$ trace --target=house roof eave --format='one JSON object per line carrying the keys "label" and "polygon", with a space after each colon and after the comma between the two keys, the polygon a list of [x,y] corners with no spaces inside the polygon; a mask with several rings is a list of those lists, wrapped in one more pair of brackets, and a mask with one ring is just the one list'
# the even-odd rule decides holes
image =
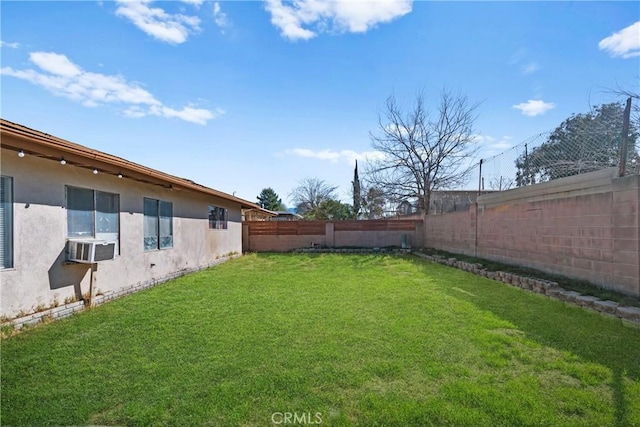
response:
{"label": "house roof eave", "polygon": [[151,184],[159,185],[174,189],[201,193],[217,197],[238,204],[243,208],[263,210],[260,206],[244,199],[198,184],[193,181],[168,174],[127,160],[113,155],[89,148],[27,127],[4,119],[0,119],[1,147],[7,149],[15,151],[22,151],[28,154],[59,161],[63,157],[67,163],[89,169],[97,169],[101,172],[109,173],[116,176],[120,174],[124,177]]}

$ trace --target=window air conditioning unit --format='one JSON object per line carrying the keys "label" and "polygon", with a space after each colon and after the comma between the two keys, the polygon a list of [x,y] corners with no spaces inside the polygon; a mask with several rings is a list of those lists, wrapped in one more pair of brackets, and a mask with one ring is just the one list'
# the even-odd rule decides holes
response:
{"label": "window air conditioning unit", "polygon": [[103,241],[97,240],[68,240],[68,261],[83,263],[95,263],[102,261],[114,259],[116,251],[116,242]]}

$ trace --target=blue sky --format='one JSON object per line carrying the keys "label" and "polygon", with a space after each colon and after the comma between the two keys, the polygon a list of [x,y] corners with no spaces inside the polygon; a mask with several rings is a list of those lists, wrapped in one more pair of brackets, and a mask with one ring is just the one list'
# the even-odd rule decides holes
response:
{"label": "blue sky", "polygon": [[393,94],[401,104],[408,105],[422,89],[430,102],[436,102],[442,87],[465,95],[473,102],[480,102],[475,129],[482,157],[496,154],[540,132],[549,131],[573,113],[587,112],[590,105],[617,100],[607,89],[620,85],[638,92],[640,71],[640,5],[636,2],[416,2],[407,0],[369,1],[187,1],[73,1],[65,2],[3,1],[1,5],[1,117],[253,201],[263,187],[271,187],[290,205],[288,195],[301,179],[314,176],[339,187],[339,197],[348,202],[355,158],[363,164],[372,153],[369,132],[375,132],[384,99]]}

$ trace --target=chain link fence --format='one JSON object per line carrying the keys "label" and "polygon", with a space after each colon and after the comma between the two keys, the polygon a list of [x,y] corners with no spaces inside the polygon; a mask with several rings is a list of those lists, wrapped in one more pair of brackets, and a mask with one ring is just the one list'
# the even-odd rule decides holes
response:
{"label": "chain link fence", "polygon": [[[630,163],[631,163],[631,167],[627,170],[627,174],[640,174],[640,137],[639,139],[635,141],[634,150],[632,151]],[[632,155],[635,153],[635,156]]]}
{"label": "chain link fence", "polygon": [[[590,112],[571,116],[554,129],[533,136],[496,155],[477,161],[470,160],[460,186],[436,189],[430,193],[429,213],[436,214],[468,210],[476,201],[479,194],[513,189],[566,177],[616,167],[619,176],[634,174],[640,174],[640,109],[636,107],[632,116],[632,106],[630,98],[626,104],[617,103],[603,104],[593,108]],[[416,205],[405,201],[391,204],[386,216],[396,215],[404,216],[418,211]]]}
{"label": "chain link fence", "polygon": [[[640,173],[640,137],[637,124],[629,122],[630,100],[624,110],[620,104],[609,104],[596,107],[590,113],[574,115],[552,131],[541,133],[530,138],[497,155],[481,160],[478,165],[479,191],[501,191],[609,168],[618,168],[620,175],[636,174]],[[628,137],[623,138],[625,131]]]}

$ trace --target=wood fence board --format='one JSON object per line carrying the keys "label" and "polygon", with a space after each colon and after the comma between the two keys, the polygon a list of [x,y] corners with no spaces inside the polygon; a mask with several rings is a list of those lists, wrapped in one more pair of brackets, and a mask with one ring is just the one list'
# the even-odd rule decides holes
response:
{"label": "wood fence board", "polygon": [[[326,224],[331,221],[247,221],[248,227],[249,235],[324,235],[326,231]],[[347,231],[364,232],[395,231],[415,231],[417,224],[421,222],[420,220],[345,220],[345,221],[333,221],[334,232],[343,232]]]}
{"label": "wood fence board", "polygon": [[299,235],[324,235],[326,231],[326,223],[323,221],[297,221],[298,226],[297,233]]}

